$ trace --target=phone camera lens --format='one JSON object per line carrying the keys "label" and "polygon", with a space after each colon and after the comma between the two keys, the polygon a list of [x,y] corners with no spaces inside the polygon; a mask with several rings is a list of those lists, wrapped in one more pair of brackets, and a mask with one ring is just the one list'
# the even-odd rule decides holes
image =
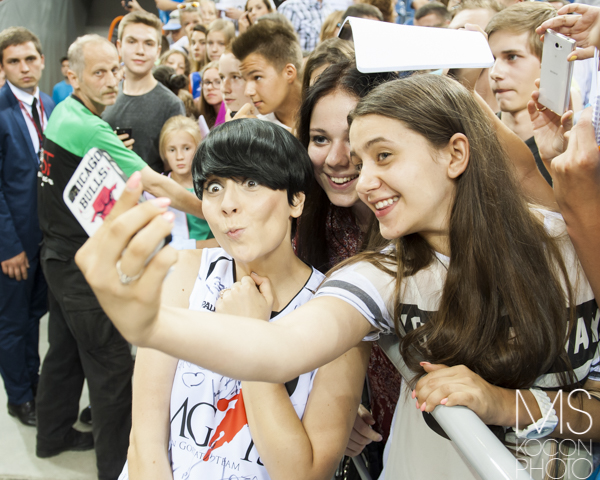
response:
{"label": "phone camera lens", "polygon": [[559,48],[559,44],[557,43],[555,43],[555,47],[558,48]]}

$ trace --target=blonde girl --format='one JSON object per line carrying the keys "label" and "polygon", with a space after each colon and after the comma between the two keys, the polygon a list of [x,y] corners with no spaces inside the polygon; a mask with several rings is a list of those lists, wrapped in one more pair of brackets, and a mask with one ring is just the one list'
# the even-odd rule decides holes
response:
{"label": "blonde girl", "polygon": [[[189,191],[194,193],[191,169],[194,155],[197,148],[201,141],[201,136],[199,128],[196,122],[190,118],[179,115],[171,118],[164,124],[159,137],[159,152],[162,159],[171,171],[168,176],[174,181]],[[189,214],[181,212],[176,212],[176,227],[173,232],[173,247],[183,249],[196,249],[199,241],[210,239],[214,237],[206,221]]]}
{"label": "blonde girl", "polygon": [[218,61],[221,55],[230,44],[235,36],[235,29],[233,24],[230,20],[218,19],[211,23],[208,29],[206,44],[206,49],[207,61],[212,62]]}

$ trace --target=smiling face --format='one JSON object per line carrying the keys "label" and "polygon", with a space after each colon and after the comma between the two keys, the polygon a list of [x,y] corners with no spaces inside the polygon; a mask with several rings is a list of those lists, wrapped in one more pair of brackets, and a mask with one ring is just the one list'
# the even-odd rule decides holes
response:
{"label": "smiling face", "polygon": [[177,52],[170,55],[165,61],[165,65],[172,67],[178,75],[185,75],[185,56],[181,53]]}
{"label": "smiling face", "polygon": [[447,244],[449,215],[455,188],[454,182],[448,174],[449,155],[444,149],[436,151],[424,137],[405,127],[400,121],[378,115],[368,115],[354,119],[350,130],[350,139],[353,162],[360,165],[361,173],[356,187],[360,198],[375,214],[378,219],[382,236],[387,239],[394,239],[413,233],[420,233],[433,248]]}
{"label": "smiling face", "polygon": [[343,92],[334,92],[324,97],[316,103],[311,116],[310,124],[308,152],[314,167],[315,178],[333,204],[342,207],[350,207],[359,201],[356,186],[358,175],[358,171],[350,159],[350,149],[347,117],[350,111],[356,106],[358,99]]}
{"label": "smiling face", "polygon": [[277,70],[274,65],[261,55],[256,53],[252,53],[245,58],[241,64],[241,68],[246,84],[245,94],[252,99],[253,103],[260,114],[265,115],[276,111],[284,104],[290,91],[294,79],[286,74],[286,67],[281,71]]}
{"label": "smiling face", "polygon": [[219,60],[219,73],[221,80],[221,92],[223,96],[223,100],[230,111],[239,111],[243,105],[247,103],[252,103],[252,100],[244,94],[246,83],[242,76],[240,69],[240,61],[231,53],[224,53]]}
{"label": "smiling face", "polygon": [[206,52],[206,33],[199,31],[192,31],[191,38],[191,51],[193,58],[197,62],[201,62],[205,58]]}
{"label": "smiling face", "polygon": [[210,68],[205,70],[202,82],[202,94],[206,102],[210,105],[220,105],[223,99],[220,87],[221,87],[221,81],[218,70],[215,68]]}
{"label": "smiling face", "polygon": [[14,45],[5,48],[3,52],[2,66],[6,79],[18,88],[33,94],[39,83],[45,65],[44,58],[37,50],[32,42],[27,42],[22,44]]}
{"label": "smiling face", "polygon": [[257,18],[258,18],[269,13],[269,10],[266,5],[264,0],[249,0],[247,4],[246,9],[248,12],[248,17],[250,21],[250,24],[254,24]]}
{"label": "smiling face", "polygon": [[289,206],[286,190],[273,190],[250,179],[235,179],[212,176],[205,181],[202,202],[203,213],[219,245],[237,261],[246,265],[265,260],[272,256],[277,257],[279,253],[291,249],[291,216],[296,218],[301,214],[302,206]]}
{"label": "smiling face", "polygon": [[68,71],[70,81],[75,93],[93,113],[100,114],[104,111],[105,107],[116,102],[118,86],[121,76],[117,52],[112,45],[106,42],[98,43],[93,42],[83,46],[84,62],[84,68],[80,76],[71,70]]}
{"label": "smiling face", "polygon": [[190,134],[183,130],[173,132],[166,137],[164,151],[165,158],[169,166],[174,173],[181,177],[186,177],[191,175],[191,167],[196,147],[196,143],[194,139]]}
{"label": "smiling face", "polygon": [[157,31],[152,27],[144,24],[134,23],[126,26],[122,34],[122,39],[117,42],[117,48],[124,64],[127,74],[139,77],[143,77],[151,74],[152,69],[160,53],[160,45],[157,40]]}
{"label": "smiling face", "polygon": [[489,44],[495,59],[494,65],[490,70],[490,83],[501,111],[515,113],[525,110],[528,102],[531,98],[531,93],[536,89],[535,80],[540,77],[541,69],[541,61],[530,50],[528,45],[529,33],[516,34],[506,31],[496,31],[489,37]]}
{"label": "smiling face", "polygon": [[225,50],[227,44],[225,34],[221,31],[213,31],[208,33],[207,38],[207,54],[211,62],[212,61],[218,61],[221,56]]}

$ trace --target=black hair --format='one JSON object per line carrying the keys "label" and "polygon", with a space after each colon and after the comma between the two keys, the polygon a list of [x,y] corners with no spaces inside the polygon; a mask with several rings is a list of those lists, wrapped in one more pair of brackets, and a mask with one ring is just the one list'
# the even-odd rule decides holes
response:
{"label": "black hair", "polygon": [[64,61],[68,61],[68,56],[62,56],[59,62],[62,66],[62,64]]}
{"label": "black hair", "polygon": [[[297,137],[306,150],[310,142],[310,124],[312,113],[318,101],[328,95],[338,91],[346,93],[359,99],[364,97],[378,85],[398,78],[397,74],[392,72],[364,74],[358,71],[354,61],[344,61],[329,66],[306,92],[300,109],[297,124]],[[300,220],[296,240],[296,252],[299,258],[323,272],[334,266],[328,257],[326,230],[327,215],[331,204],[325,192],[315,181],[305,203],[304,209]]]}
{"label": "black hair", "polygon": [[179,90],[188,88],[188,78],[184,75],[178,75],[172,67],[165,65],[160,65],[153,70],[153,77],[176,95],[178,95]]}
{"label": "black hair", "polygon": [[202,142],[195,155],[192,166],[193,183],[196,195],[201,199],[204,185],[208,177],[213,176],[228,178],[252,179],[274,190],[286,190],[289,204],[293,204],[295,195],[301,192],[308,193],[314,181],[312,164],[306,150],[296,138],[285,129],[270,122],[256,119],[239,119],[224,123],[214,128]]}

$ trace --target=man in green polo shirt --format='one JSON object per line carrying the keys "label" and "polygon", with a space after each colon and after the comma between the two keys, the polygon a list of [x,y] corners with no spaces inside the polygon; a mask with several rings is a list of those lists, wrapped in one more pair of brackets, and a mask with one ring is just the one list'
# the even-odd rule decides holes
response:
{"label": "man in green polo shirt", "polygon": [[[101,309],[94,295],[74,261],[74,254],[87,239],[87,235],[63,201],[63,190],[85,154],[94,146],[107,151],[127,175],[140,170],[145,188],[156,197],[170,197],[172,207],[201,217],[201,202],[192,194],[168,178],[153,171],[137,154],[127,149],[100,115],[107,105],[115,103],[120,72],[117,51],[111,43],[97,35],[87,35],[77,39],[69,49],[69,79],[74,88],[74,94],[62,102],[51,117],[45,130],[38,196],[40,223],[43,234],[41,262],[49,287],[49,351],[44,359],[37,397],[37,456],[47,458],[69,450],[87,450],[95,445],[99,480],[116,480],[125,462],[131,421],[131,378],[133,365],[128,345]],[[73,430],[84,380],[87,379],[93,416],[93,435]]]}

